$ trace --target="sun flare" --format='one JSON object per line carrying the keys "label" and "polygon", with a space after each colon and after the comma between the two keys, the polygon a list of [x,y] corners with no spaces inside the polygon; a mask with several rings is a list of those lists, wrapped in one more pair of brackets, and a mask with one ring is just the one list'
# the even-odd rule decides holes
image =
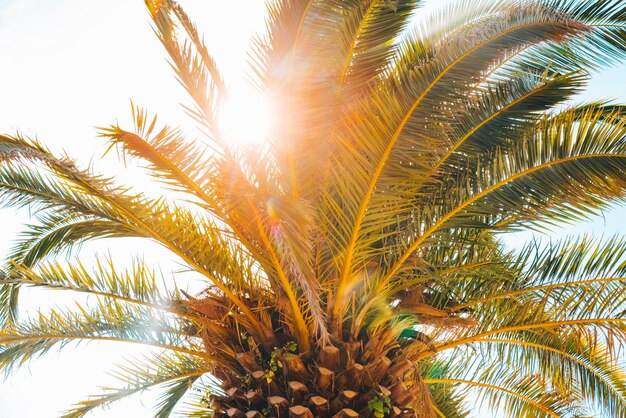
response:
{"label": "sun flare", "polygon": [[221,132],[227,141],[236,145],[245,145],[258,144],[262,142],[267,138],[270,126],[270,119],[271,115],[269,102],[267,98],[261,94],[250,89],[239,88],[231,90],[228,98],[222,107],[219,113],[219,123]]}

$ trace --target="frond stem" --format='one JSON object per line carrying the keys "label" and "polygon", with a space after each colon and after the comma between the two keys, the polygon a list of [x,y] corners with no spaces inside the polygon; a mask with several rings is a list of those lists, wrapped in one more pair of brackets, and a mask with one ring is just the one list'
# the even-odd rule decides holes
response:
{"label": "frond stem", "polygon": [[361,32],[365,26],[366,19],[370,13],[379,2],[379,0],[371,0],[369,5],[367,9],[359,23],[359,25],[351,41],[350,47],[348,52],[343,66],[340,73],[338,89],[336,97],[340,97],[342,91],[349,66],[352,61],[354,52],[359,36]]}
{"label": "frond stem", "polygon": [[508,298],[527,293],[544,290],[549,290],[557,288],[580,285],[595,284],[626,281],[626,277],[616,277],[606,278],[598,278],[583,280],[565,282],[546,285],[535,286],[523,289],[512,291],[497,295],[486,297],[462,304],[460,304],[450,308],[451,312],[455,312],[468,307],[473,306],[494,300]]}
{"label": "frond stem", "polygon": [[260,237],[267,249],[281,284],[282,289],[287,296],[295,320],[296,328],[296,339],[299,347],[306,353],[310,352],[309,331],[305,322],[295,294],[290,282],[285,273],[278,256],[275,251],[273,246],[261,222],[260,215],[250,201],[250,206],[254,208],[255,214],[255,218]]}
{"label": "frond stem", "polygon": [[470,130],[451,146],[445,154],[437,161],[433,167],[433,171],[436,171],[459,147],[477,131],[485,125],[495,118],[521,102],[547,87],[550,83],[544,83],[539,86],[522,95],[496,111],[480,122],[474,125]]}
{"label": "frond stem", "polygon": [[446,418],[446,417],[438,407],[433,403],[431,405],[436,414],[441,418]]}
{"label": "frond stem", "polygon": [[42,340],[78,340],[101,341],[120,342],[138,344],[187,354],[206,359],[215,362],[219,360],[207,353],[160,343],[117,337],[94,336],[76,335],[63,335],[53,336],[14,336],[8,341],[5,339],[4,341],[0,341],[0,345],[7,345],[19,341],[24,342]]}
{"label": "frond stem", "polygon": [[593,325],[603,323],[626,323],[626,318],[594,318],[590,319],[579,319],[545,322],[539,323],[518,325],[494,329],[477,334],[469,337],[463,338],[447,343],[435,345],[435,351],[424,353],[417,357],[416,362],[433,356],[437,353],[463,345],[479,341],[488,336],[504,333],[530,330],[572,325],[572,326],[581,325]]}

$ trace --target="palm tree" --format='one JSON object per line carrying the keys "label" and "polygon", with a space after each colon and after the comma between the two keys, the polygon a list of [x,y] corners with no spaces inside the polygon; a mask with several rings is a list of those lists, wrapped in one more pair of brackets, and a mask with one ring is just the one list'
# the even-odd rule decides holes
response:
{"label": "palm tree", "polygon": [[[501,233],[582,219],[626,196],[626,107],[605,102],[571,104],[593,72],[626,56],[626,4],[617,0],[460,1],[443,7],[429,19],[415,20],[420,0],[280,0],[268,5],[267,33],[253,47],[253,69],[259,88],[272,98],[277,116],[267,145],[251,151],[226,142],[216,115],[227,93],[225,83],[191,20],[174,0],[146,0],[154,28],[193,104],[186,109],[207,134],[204,142],[189,141],[178,128],[163,127],[143,109],[133,106],[134,129],[110,126],[99,131],[124,157],[135,158],[168,189],[158,199],[117,185],[113,180],[80,168],[67,157],[56,157],[37,141],[17,135],[0,135],[0,190],[4,206],[30,207],[36,215],[4,265],[0,294],[0,366],[6,371],[73,341],[112,341],[140,343],[157,350],[116,371],[125,384],[78,403],[64,415],[73,418],[147,388],[163,389],[155,416],[166,417],[174,411],[191,416],[465,417],[471,415],[467,400],[484,400],[502,415],[514,417],[626,416],[626,376],[620,362],[620,347],[626,340],[626,239],[572,238],[564,242],[532,243],[519,252],[506,250]],[[94,263],[60,260],[58,256],[93,239],[138,237],[158,243],[204,281],[204,290],[194,295],[176,287],[141,258],[122,272],[116,261],[104,255]],[[91,297],[75,309],[55,308],[36,317],[18,318],[19,290],[25,286],[87,294]]]}

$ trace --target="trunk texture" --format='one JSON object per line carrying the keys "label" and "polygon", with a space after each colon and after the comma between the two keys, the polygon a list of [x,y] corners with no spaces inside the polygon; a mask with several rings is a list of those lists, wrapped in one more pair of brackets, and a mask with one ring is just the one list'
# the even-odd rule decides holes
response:
{"label": "trunk texture", "polygon": [[[272,364],[271,356],[264,355],[258,347],[252,352],[240,353],[237,357],[242,370],[242,375],[229,377],[223,385],[225,395],[212,397],[215,416],[240,417],[320,417],[324,418],[359,417],[375,417],[374,412],[368,404],[377,398],[383,401],[385,417],[405,417],[428,418],[433,416],[432,410],[416,400],[428,395],[420,384],[411,385],[408,381],[416,381],[409,356],[398,347],[383,354],[377,351],[374,344],[345,343],[337,347],[328,346],[320,349],[312,359],[306,360],[292,353],[279,353],[275,355],[275,370],[262,366]],[[240,382],[237,386],[231,382]]]}

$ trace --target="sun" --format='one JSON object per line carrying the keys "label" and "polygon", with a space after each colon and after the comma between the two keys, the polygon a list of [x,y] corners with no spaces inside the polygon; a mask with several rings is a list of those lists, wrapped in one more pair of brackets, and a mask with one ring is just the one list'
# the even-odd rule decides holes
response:
{"label": "sun", "polygon": [[223,104],[218,114],[218,121],[221,132],[226,141],[234,145],[241,146],[260,144],[266,140],[269,133],[271,113],[269,99],[250,87],[241,87],[230,88],[229,96]]}

